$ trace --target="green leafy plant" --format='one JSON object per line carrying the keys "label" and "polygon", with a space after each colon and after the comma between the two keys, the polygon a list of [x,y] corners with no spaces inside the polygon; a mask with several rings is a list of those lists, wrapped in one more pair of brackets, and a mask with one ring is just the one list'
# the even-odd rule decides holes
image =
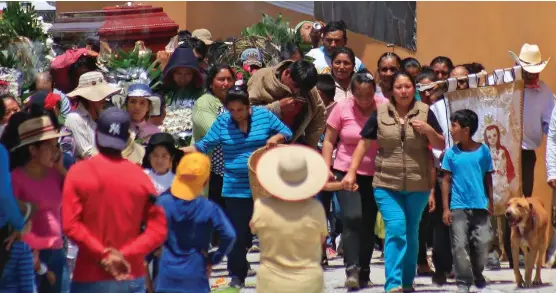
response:
{"label": "green leafy plant", "polygon": [[120,84],[121,86],[125,86],[135,82],[143,83],[147,84],[153,88],[158,86],[160,82],[162,71],[159,67],[158,61],[153,61],[153,55],[152,51],[148,49],[143,51],[136,48],[133,50],[123,50],[121,49],[116,52],[113,52],[106,64],[109,72],[106,77],[113,82]]}
{"label": "green leafy plant", "polygon": [[14,39],[20,37],[25,37],[31,40],[41,42],[45,42],[48,36],[43,32],[41,23],[38,18],[37,12],[35,10],[33,5],[28,5],[24,7],[18,2],[14,2],[8,1],[6,8],[3,9],[0,21],[0,39],[1,45],[6,45]]}
{"label": "green leafy plant", "polygon": [[241,34],[243,36],[259,36],[269,38],[273,43],[279,47],[285,46],[289,44],[296,44],[296,35],[294,30],[290,28],[289,22],[285,20],[281,14],[278,14],[275,19],[266,14],[263,14],[263,17],[261,21],[251,26],[246,28]]}

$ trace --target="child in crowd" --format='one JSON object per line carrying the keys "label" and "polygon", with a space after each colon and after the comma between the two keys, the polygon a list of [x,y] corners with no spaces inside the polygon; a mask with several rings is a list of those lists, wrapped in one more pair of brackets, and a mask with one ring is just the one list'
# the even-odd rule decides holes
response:
{"label": "child in crowd", "polygon": [[[180,152],[175,146],[175,142],[171,134],[165,133],[155,133],[150,138],[148,144],[145,149],[142,166],[146,174],[150,177],[152,182],[155,187],[158,194],[161,194],[169,189],[173,181],[175,176],[173,168],[173,162],[178,152]],[[150,290],[149,292],[153,292],[153,281],[157,275],[158,263],[160,256],[160,250],[158,250],[148,256],[145,263],[146,268],[149,273],[146,278],[147,286]]]}
{"label": "child in crowd", "polygon": [[[38,250],[35,254],[30,247],[24,241],[12,238],[19,234],[16,232],[7,240],[14,241],[5,243],[6,248],[9,252],[8,260],[0,274],[0,292],[32,293],[36,292],[35,279],[35,272],[40,275],[48,274],[49,280],[54,276],[38,258]],[[30,204],[20,204],[21,211],[24,216],[26,224],[21,234],[25,234],[30,231],[31,225],[31,219],[37,207]]]}
{"label": "child in crowd", "polygon": [[[340,182],[331,182],[329,186],[324,188],[322,192],[318,196],[324,206],[330,229],[330,234],[323,248],[322,263],[324,266],[328,265],[328,258],[334,258],[337,254],[335,247],[335,239],[336,237],[335,224],[337,220],[331,212],[331,204],[335,195],[335,191],[341,190],[341,182],[339,186],[333,185]],[[329,115],[336,104],[334,100],[336,89],[335,81],[330,74],[320,74],[318,77],[318,81],[316,87],[323,102],[326,108],[326,114]],[[325,132],[324,131],[318,144],[319,150],[322,150],[322,146],[324,142]]]}
{"label": "child in crowd", "polygon": [[146,148],[142,164],[146,174],[150,177],[159,195],[160,194],[168,190],[174,179],[174,174],[172,170],[172,163],[175,156],[178,151],[175,146],[175,142],[171,134],[165,133],[157,133],[152,135]]}
{"label": "child in crowd", "polygon": [[489,148],[485,145],[474,141],[472,137],[478,128],[478,115],[474,112],[467,109],[457,111],[450,116],[451,126],[450,131],[454,141],[459,143],[446,151],[442,163],[444,173],[442,185],[443,211],[443,222],[451,227],[451,239],[458,293],[468,293],[473,281],[477,288],[481,289],[487,286],[486,281],[482,274],[486,261],[490,243],[492,237],[490,216],[493,212],[493,190],[491,174],[493,170],[493,163]]}
{"label": "child in crowd", "polygon": [[318,81],[316,87],[323,102],[326,108],[326,113],[329,114],[336,103],[334,100],[336,89],[335,82],[333,78],[330,74],[322,74],[318,76]]}
{"label": "child in crowd", "polygon": [[[236,237],[234,229],[227,217],[218,205],[203,197],[199,196],[210,178],[210,158],[200,153],[192,153],[184,156],[181,160],[176,170],[176,175],[169,191],[162,194],[158,199],[158,204],[164,208],[168,226],[168,236],[164,245],[158,269],[158,275],[155,281],[155,292],[210,293],[209,279],[212,266],[216,265],[231,251]],[[209,252],[213,228],[218,232],[220,239],[220,245],[216,251]]]}

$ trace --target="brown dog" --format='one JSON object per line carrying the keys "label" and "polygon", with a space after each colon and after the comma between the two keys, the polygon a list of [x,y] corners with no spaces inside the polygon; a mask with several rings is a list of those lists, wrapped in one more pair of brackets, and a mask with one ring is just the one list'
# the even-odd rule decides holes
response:
{"label": "brown dog", "polygon": [[[547,248],[547,242],[546,231],[548,223],[548,215],[542,203],[537,198],[511,198],[507,205],[506,217],[511,227],[511,245],[513,261],[513,268],[516,282],[519,287],[529,287],[532,285],[538,285],[542,284],[541,275],[541,269],[544,263],[544,259]],[[520,247],[525,255],[525,279],[524,281],[519,269],[519,253]],[[536,271],[534,280],[532,282],[532,271],[536,261]]]}

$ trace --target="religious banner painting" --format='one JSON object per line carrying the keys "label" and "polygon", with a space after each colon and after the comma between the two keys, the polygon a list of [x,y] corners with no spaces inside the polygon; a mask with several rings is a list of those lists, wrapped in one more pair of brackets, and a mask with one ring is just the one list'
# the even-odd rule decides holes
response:
{"label": "religious banner painting", "polygon": [[495,215],[504,215],[507,201],[511,198],[521,196],[521,158],[523,91],[523,81],[519,80],[511,83],[475,88],[450,92],[445,94],[448,100],[451,113],[463,109],[469,109],[477,113],[479,120],[479,127],[473,137],[475,141],[483,143],[489,147],[493,161],[493,185],[494,211]]}

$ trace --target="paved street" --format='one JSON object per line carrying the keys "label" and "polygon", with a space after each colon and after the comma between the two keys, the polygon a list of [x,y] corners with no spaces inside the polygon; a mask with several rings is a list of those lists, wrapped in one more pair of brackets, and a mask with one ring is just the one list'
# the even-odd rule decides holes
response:
{"label": "paved street", "polygon": [[[486,271],[485,276],[493,282],[490,286],[480,291],[473,287],[471,292],[493,293],[512,292],[551,293],[556,291],[556,268],[555,270],[544,269],[542,276],[544,282],[553,282],[555,285],[549,284],[539,288],[523,289],[516,289],[514,281],[513,272],[509,269],[507,263],[503,263],[503,269],[498,271]],[[348,292],[343,286],[343,283],[345,278],[343,264],[341,258],[337,258],[330,262],[330,266],[325,273],[325,292],[338,293]],[[384,292],[383,286],[384,282],[384,269],[382,261],[378,259],[378,255],[376,252],[371,271],[371,279],[375,286],[368,289],[357,291],[363,293],[375,293]],[[456,292],[456,287],[452,279],[449,285],[440,288],[432,285],[430,278],[416,278],[416,288],[418,292]],[[211,281],[213,282],[220,276],[226,276],[225,263],[214,268],[213,277]],[[244,293],[255,293],[255,277],[251,277],[246,280],[247,287],[240,292]],[[259,256],[256,254],[249,254],[249,259],[253,269],[257,270]]]}

